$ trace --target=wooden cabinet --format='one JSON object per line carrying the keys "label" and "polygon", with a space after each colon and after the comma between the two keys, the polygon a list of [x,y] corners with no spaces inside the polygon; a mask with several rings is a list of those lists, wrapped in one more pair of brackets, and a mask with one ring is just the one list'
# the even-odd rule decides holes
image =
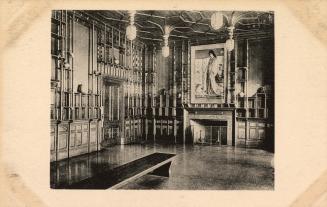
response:
{"label": "wooden cabinet", "polygon": [[236,144],[237,146],[248,147],[253,147],[257,148],[258,147],[262,147],[264,142],[265,142],[266,136],[266,122],[263,120],[254,119],[250,119],[248,120],[239,120],[237,126],[237,135]]}

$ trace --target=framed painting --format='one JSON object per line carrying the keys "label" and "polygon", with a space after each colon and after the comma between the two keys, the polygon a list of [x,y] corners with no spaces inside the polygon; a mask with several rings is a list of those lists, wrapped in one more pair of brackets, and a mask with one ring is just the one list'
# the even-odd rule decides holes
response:
{"label": "framed painting", "polygon": [[199,104],[214,103],[220,104],[224,102],[225,95],[226,79],[227,75],[226,72],[227,64],[226,57],[227,51],[224,42],[220,44],[216,44],[193,46],[191,48],[191,81],[190,79],[191,87],[191,103]]}

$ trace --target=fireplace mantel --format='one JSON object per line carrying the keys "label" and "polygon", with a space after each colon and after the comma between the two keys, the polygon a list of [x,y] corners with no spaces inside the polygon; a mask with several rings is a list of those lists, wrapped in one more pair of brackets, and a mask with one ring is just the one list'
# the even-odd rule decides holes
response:
{"label": "fireplace mantel", "polygon": [[234,145],[235,123],[235,109],[231,108],[189,108],[187,111],[188,117],[187,115],[188,119],[187,122],[185,126],[186,127],[190,126],[191,120],[205,120],[222,121],[226,121],[227,123],[227,145]]}

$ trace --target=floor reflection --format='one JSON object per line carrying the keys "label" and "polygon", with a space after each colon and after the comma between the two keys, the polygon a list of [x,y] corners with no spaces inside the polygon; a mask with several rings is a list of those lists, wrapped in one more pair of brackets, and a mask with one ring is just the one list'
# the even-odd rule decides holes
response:
{"label": "floor reflection", "polygon": [[80,156],[54,163],[51,163],[51,188],[63,184],[70,184],[95,176],[99,173],[140,158],[155,152],[172,153],[177,154],[171,166],[171,176],[167,178],[151,175],[146,175],[122,187],[124,189],[223,189],[263,189],[272,190],[274,187],[274,169],[271,164],[273,159],[274,154],[262,150],[238,148],[223,146],[176,145],[150,144],[152,145],[130,145],[110,147],[99,152]]}

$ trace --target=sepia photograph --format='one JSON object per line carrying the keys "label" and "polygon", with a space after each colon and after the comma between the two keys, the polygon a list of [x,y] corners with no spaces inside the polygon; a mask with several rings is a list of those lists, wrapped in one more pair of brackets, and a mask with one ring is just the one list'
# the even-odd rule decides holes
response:
{"label": "sepia photograph", "polygon": [[51,18],[51,109],[50,186],[54,189],[147,189],[190,190],[274,190],[274,15],[273,11],[232,11],[160,10],[129,11],[119,10],[53,10]]}
{"label": "sepia photograph", "polygon": [[68,206],[175,207],[226,206],[241,207],[327,207],[327,112],[326,108],[327,70],[327,1],[315,0],[278,0],[274,1],[240,0],[199,1],[113,0],[82,1],[78,0],[55,1],[51,0],[5,0],[0,2],[0,206],[64,207]]}

